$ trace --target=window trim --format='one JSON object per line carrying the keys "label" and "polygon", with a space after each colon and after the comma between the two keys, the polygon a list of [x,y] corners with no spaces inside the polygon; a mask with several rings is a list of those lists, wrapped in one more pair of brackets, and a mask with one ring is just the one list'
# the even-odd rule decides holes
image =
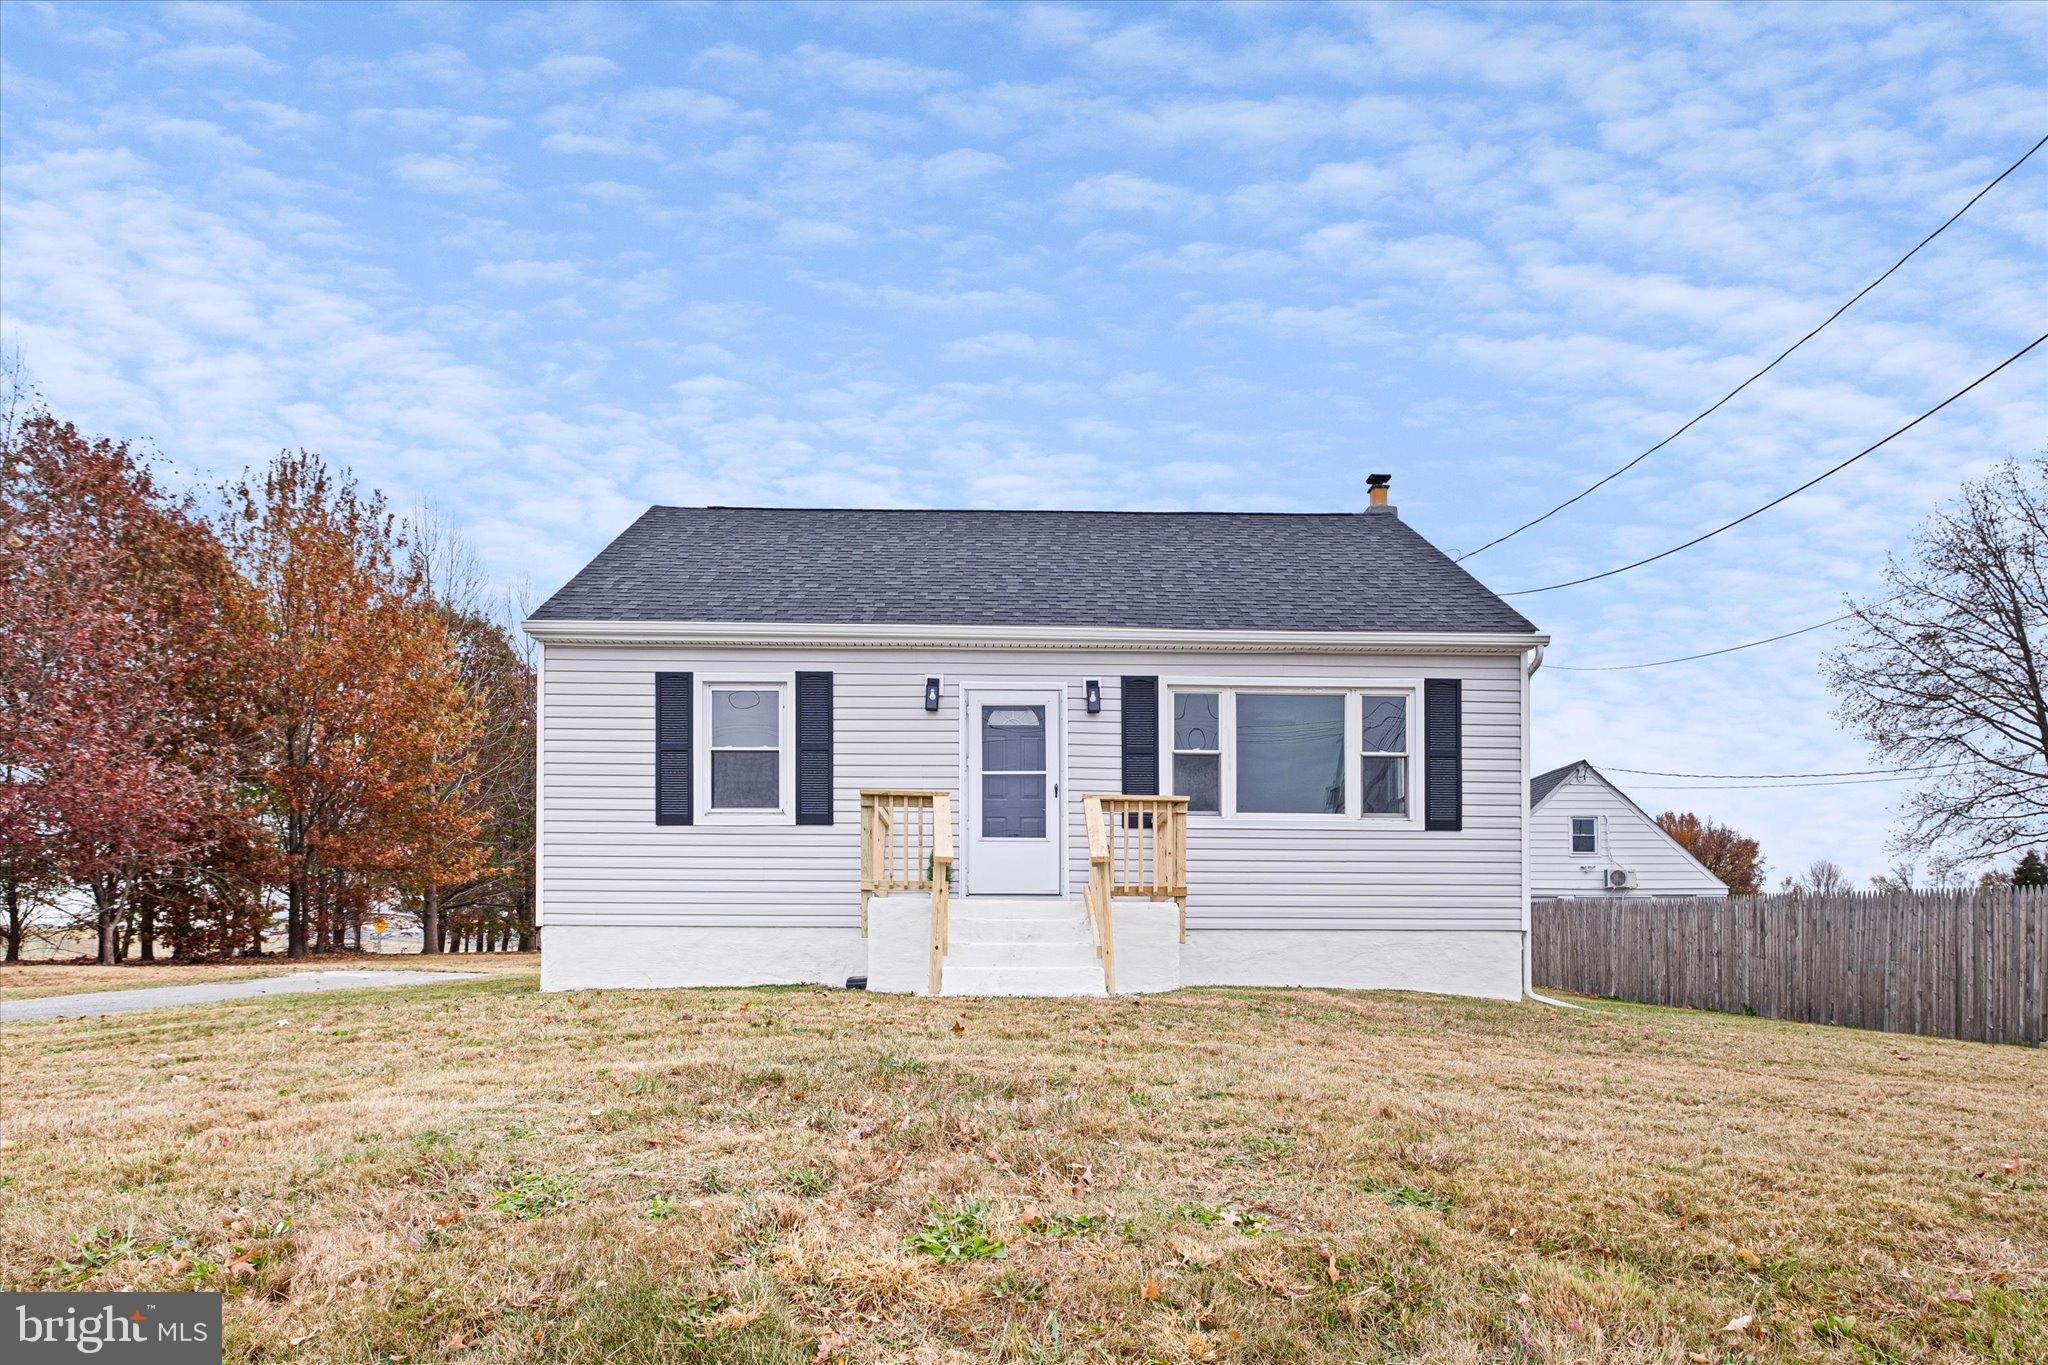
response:
{"label": "window trim", "polygon": [[[1421,715],[1423,680],[1420,676],[1316,678],[1191,675],[1160,677],[1159,748],[1163,762],[1161,790],[1175,791],[1177,754],[1173,745],[1173,694],[1180,692],[1216,692],[1219,697],[1219,812],[1190,812],[1191,818],[1250,825],[1319,826],[1347,823],[1360,828],[1416,830],[1423,828],[1423,767],[1415,730]],[[1340,813],[1239,811],[1236,804],[1236,699],[1239,694],[1300,694],[1344,696],[1345,809]],[[1407,789],[1409,810],[1404,814],[1365,814],[1362,809],[1362,695],[1405,695],[1408,711]]]}
{"label": "window trim", "polygon": [[[1576,857],[1596,857],[1600,855],[1600,818],[1596,816],[1569,816],[1567,828],[1569,852]],[[1592,826],[1592,847],[1585,849],[1579,849],[1577,825],[1582,822]]]}
{"label": "window trim", "polygon": [[[795,799],[794,672],[704,673],[697,674],[696,708],[701,721],[693,727],[693,746],[696,819],[697,823],[779,825],[795,824]],[[778,806],[771,808],[713,808],[711,801],[713,691],[748,689],[771,691],[777,699]],[[765,749],[733,750],[729,751],[765,752]]]}

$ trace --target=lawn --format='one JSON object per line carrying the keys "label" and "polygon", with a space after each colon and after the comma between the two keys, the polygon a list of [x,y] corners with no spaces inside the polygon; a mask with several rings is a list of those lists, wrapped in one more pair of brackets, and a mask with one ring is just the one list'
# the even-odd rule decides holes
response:
{"label": "lawn", "polygon": [[1034,1002],[915,1000],[818,989],[537,995],[530,974],[481,981],[6,1027],[0,1043],[6,1078],[0,1276],[7,1288],[204,1286],[227,1290],[230,1359],[539,1361],[1120,1360],[1124,1361],[2042,1359],[2048,1352],[2048,1057],[2041,1052],[1620,1005],[1585,1012],[1395,995],[1210,989],[1145,1000]]}

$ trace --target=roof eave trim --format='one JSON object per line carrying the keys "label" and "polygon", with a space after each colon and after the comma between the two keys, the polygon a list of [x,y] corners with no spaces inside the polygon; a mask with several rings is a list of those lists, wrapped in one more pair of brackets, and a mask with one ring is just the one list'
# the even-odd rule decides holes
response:
{"label": "roof eave trim", "polygon": [[1020,626],[865,623],[753,623],[666,621],[607,621],[542,619],[523,622],[527,634],[545,643],[649,645],[750,645],[866,647],[941,646],[1004,650],[1056,647],[1090,649],[1140,648],[1191,651],[1393,653],[1429,652],[1455,654],[1515,655],[1548,643],[1548,635],[1528,632],[1227,630],[1078,626]]}

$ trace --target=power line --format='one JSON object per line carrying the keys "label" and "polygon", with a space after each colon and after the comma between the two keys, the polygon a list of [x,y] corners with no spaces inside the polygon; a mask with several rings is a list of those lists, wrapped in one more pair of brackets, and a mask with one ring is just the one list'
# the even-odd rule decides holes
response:
{"label": "power line", "polygon": [[1502,543],[1550,518],[1620,476],[1676,439],[1764,376],[1885,280],[1942,233],[1995,187],[2048,143],[2046,135],[1941,224],[1874,280],[1866,285],[1819,324],[1722,397],[1666,437],[1578,493],[1523,524],[1455,560],[1460,563]]}
{"label": "power line", "polygon": [[1645,770],[1616,766],[1598,765],[1602,771],[1684,778],[1756,780],[1767,779],[1863,777],[1884,774],[1913,774],[1944,770],[1962,765],[1958,763],[1948,763],[1901,768],[1780,773],[1707,773],[1660,770]]}
{"label": "power line", "polygon": [[1549,664],[1545,667],[1561,671],[1620,671],[1644,669],[1714,657],[1771,643],[1816,631],[1852,618],[1858,613],[1850,612],[1819,623],[1777,635],[1709,651],[1662,660],[1631,664],[1596,666],[1577,666]]}
{"label": "power line", "polygon": [[1757,784],[1699,785],[1681,784],[1632,784],[1632,790],[1661,791],[1714,791],[1779,790],[1818,787],[1828,787],[1883,784],[1914,780],[1912,776],[1894,776],[1857,779]]}
{"label": "power line", "polygon": [[1531,595],[1594,582],[1639,568],[1690,548],[1744,523],[1807,490],[1872,453],[1941,411],[2002,371],[2048,339],[2048,333],[2044,333],[1983,375],[1883,438],[1811,479],[1761,506],[1692,539],[1658,553],[1606,571],[1536,588],[1500,593],[1502,597]]}

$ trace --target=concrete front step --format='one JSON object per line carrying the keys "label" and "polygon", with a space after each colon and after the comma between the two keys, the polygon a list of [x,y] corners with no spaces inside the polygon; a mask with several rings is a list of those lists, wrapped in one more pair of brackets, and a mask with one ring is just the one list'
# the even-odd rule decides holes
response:
{"label": "concrete front step", "polygon": [[1103,995],[1102,973],[1082,905],[1076,900],[969,897],[954,903],[949,920],[949,950],[943,969],[942,990],[948,995],[1021,996]]}
{"label": "concrete front step", "polygon": [[1042,969],[1066,968],[1095,970],[1100,975],[1099,961],[1092,944],[1085,940],[1066,942],[968,942],[956,936],[951,941],[944,967],[949,974],[956,969],[993,970],[1023,967]]}
{"label": "concrete front step", "polygon": [[1071,917],[1047,918],[1018,918],[950,915],[948,920],[950,941],[954,943],[1037,943],[1060,944],[1091,941],[1086,920],[1077,914]]}
{"label": "concrete front step", "polygon": [[1101,996],[1105,994],[1099,963],[1084,967],[1022,967],[970,968],[958,967],[949,960],[943,972],[941,993],[946,996],[1041,996],[1048,997]]}

